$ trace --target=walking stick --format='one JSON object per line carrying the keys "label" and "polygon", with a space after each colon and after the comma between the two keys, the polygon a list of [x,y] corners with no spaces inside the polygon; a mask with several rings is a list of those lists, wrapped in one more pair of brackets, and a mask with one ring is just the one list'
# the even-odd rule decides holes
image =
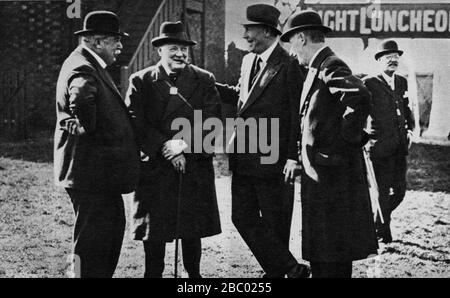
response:
{"label": "walking stick", "polygon": [[178,189],[177,206],[176,222],[175,241],[175,255],[174,274],[174,278],[177,279],[178,277],[178,261],[179,239],[180,227],[181,207],[182,186],[182,182],[183,174],[180,170],[179,177],[179,185]]}
{"label": "walking stick", "polygon": [[378,186],[376,180],[375,171],[374,173],[373,165],[366,148],[363,148],[363,153],[366,167],[367,171],[367,180],[369,187],[369,192],[372,205],[372,209],[374,212],[374,219],[376,222],[376,218],[378,214],[380,217],[381,223],[384,224],[384,220],[381,208],[379,201],[379,195]]}

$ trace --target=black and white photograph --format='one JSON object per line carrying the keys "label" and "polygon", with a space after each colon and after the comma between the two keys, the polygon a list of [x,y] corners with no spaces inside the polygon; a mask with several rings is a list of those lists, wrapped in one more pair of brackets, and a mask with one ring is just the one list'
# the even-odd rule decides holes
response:
{"label": "black and white photograph", "polygon": [[[450,278],[450,0],[15,0],[0,0],[0,278],[165,279],[179,280],[174,293],[211,295],[217,293],[271,293],[278,279],[373,279]],[[231,280],[216,287],[202,283],[200,279]]]}

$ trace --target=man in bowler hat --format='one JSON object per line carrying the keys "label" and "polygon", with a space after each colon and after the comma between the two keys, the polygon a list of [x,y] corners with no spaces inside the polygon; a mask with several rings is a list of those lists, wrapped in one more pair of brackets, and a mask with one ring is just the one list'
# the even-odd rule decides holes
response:
{"label": "man in bowler hat", "polygon": [[137,185],[139,172],[139,159],[133,131],[128,112],[119,91],[105,68],[114,62],[122,50],[121,37],[128,35],[119,29],[119,21],[115,13],[104,11],[93,11],[86,16],[83,30],[74,33],[81,39],[81,45],[71,53],[62,66],[57,85],[56,104],[57,120],[55,133],[54,164],[55,181],[57,185],[65,188],[72,202],[75,213],[75,223],[73,241],[73,251],[74,255],[72,268],[79,268],[80,272],[70,272],[77,277],[88,278],[112,278],[119,258],[125,226],[124,206],[121,194],[131,193]]}
{"label": "man in bowler hat", "polygon": [[371,138],[368,146],[379,190],[379,198],[384,224],[379,215],[376,223],[378,239],[385,243],[393,242],[390,226],[391,214],[400,204],[403,200],[406,192],[407,157],[413,131],[415,126],[412,112],[409,107],[408,90],[408,84],[405,78],[396,74],[403,51],[399,50],[397,43],[393,40],[386,40],[381,43],[375,57],[380,66],[380,75],[364,77],[364,82],[372,95],[370,116],[368,124],[368,128]]}
{"label": "man in bowler hat", "polygon": [[[192,146],[196,141],[204,142],[193,138],[205,136],[210,131],[202,130],[203,122],[197,123],[194,115],[195,111],[201,112],[204,121],[211,117],[221,118],[221,109],[219,95],[215,86],[215,79],[212,74],[188,62],[190,47],[197,43],[189,39],[181,22],[166,22],[161,25],[160,35],[152,40],[152,44],[156,48],[161,58],[158,63],[132,75],[126,99],[126,103],[132,116],[135,129],[142,153],[140,184],[134,196],[133,231],[134,239],[143,241],[145,253],[145,278],[161,278],[165,267],[164,259],[166,243],[177,239],[181,239],[184,266],[190,278],[201,278],[200,264],[202,251],[201,238],[212,236],[221,233],[219,214],[216,196],[213,156],[205,147],[198,151]],[[188,119],[191,129],[183,139],[180,135],[181,127],[176,128],[172,126],[179,119]],[[203,134],[199,136],[194,133],[194,127],[199,127]],[[178,204],[178,195],[181,194],[181,200]]]}
{"label": "man in bowler hat", "polygon": [[301,160],[303,169],[301,176],[302,225],[302,254],[305,259],[311,262],[312,278],[350,278],[352,274],[352,261],[364,259],[377,253],[377,245],[362,151],[362,146],[368,141],[364,129],[370,106],[370,94],[361,81],[354,77],[350,69],[325,43],[325,35],[332,30],[323,25],[321,18],[315,11],[308,10],[299,12],[290,17],[281,40],[290,43],[302,64],[309,67],[300,102],[301,128]]}
{"label": "man in bowler hat", "polygon": [[289,245],[294,193],[293,179],[298,162],[298,152],[297,147],[299,124],[298,110],[302,84],[304,77],[299,64],[279,43],[278,39],[281,32],[278,28],[279,10],[270,5],[258,4],[247,7],[247,20],[243,25],[245,30],[244,37],[248,43],[251,52],[243,58],[240,81],[237,87],[217,85],[223,101],[237,107],[237,117],[246,121],[255,119],[260,132],[260,119],[271,121],[279,121],[278,131],[263,131],[264,136],[272,142],[278,141],[278,159],[273,163],[262,163],[263,154],[260,149],[255,153],[250,152],[238,153],[236,139],[245,138],[245,147],[247,151],[250,146],[252,137],[243,129],[236,128],[235,133],[236,138],[231,138],[230,147],[235,149],[230,155],[230,168],[233,172],[232,185],[232,221],[240,234],[265,272],[265,278],[281,278],[285,276],[295,278],[309,276],[309,267],[298,263],[289,250]]}

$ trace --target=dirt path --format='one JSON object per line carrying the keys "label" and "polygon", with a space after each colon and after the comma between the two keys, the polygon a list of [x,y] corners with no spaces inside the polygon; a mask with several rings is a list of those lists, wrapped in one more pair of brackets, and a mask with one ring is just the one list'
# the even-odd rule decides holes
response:
{"label": "dirt path", "polygon": [[[70,251],[71,231],[73,216],[69,200],[64,192],[53,187],[52,178],[52,166],[48,163],[39,163],[0,158],[0,277],[64,277],[65,260]],[[354,277],[450,277],[450,192],[424,190],[408,191],[405,201],[393,215],[393,234],[396,241],[380,249],[380,257],[356,263]],[[258,277],[262,275],[262,271],[231,223],[230,209],[231,203],[229,177],[219,177],[216,181],[223,234],[205,240],[203,247],[202,272],[205,277]],[[143,252],[140,242],[131,241],[128,232],[124,240],[122,253],[116,277],[141,277],[143,273]],[[300,205],[297,197],[293,223],[291,249],[296,257],[300,260]],[[165,277],[170,277],[173,267],[173,243],[167,245]],[[413,165],[412,174],[417,174]],[[129,199],[125,198],[126,205],[129,205]]]}

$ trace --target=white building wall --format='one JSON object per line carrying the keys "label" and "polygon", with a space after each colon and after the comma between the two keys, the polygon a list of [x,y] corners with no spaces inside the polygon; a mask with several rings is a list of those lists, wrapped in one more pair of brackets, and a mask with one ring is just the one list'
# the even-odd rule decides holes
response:
{"label": "white building wall", "polygon": [[[414,73],[425,73],[434,74],[433,101],[429,130],[425,135],[440,138],[447,138],[450,132],[450,92],[448,86],[450,82],[450,39],[417,39],[397,38],[400,48],[405,51],[399,71],[400,74],[407,74],[411,77],[410,91],[413,104],[418,107],[416,99]],[[346,61],[355,73],[373,73],[378,71],[378,66],[373,57],[380,40],[376,39],[370,39],[368,48],[364,50],[362,38],[333,38],[328,41],[333,50]],[[273,4],[274,0],[226,0],[226,46],[233,41],[238,48],[246,49],[246,42],[242,37],[244,31],[242,25],[246,18],[246,6],[258,3]],[[424,0],[388,0],[381,3],[419,3],[428,2]],[[319,3],[368,3],[364,1],[345,0],[327,0]],[[434,0],[429,2],[438,3],[450,3],[450,0]],[[306,3],[316,3],[319,1],[309,1]]]}

